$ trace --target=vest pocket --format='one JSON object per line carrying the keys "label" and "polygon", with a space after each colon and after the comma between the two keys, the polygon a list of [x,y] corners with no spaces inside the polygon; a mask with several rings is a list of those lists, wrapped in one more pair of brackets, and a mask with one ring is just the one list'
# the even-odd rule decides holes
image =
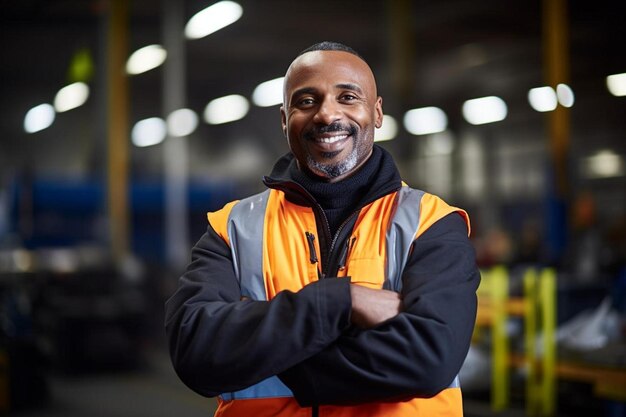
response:
{"label": "vest pocket", "polygon": [[385,278],[383,263],[379,258],[357,258],[359,259],[350,258],[347,263],[346,274],[351,277],[351,283],[374,289],[378,289],[382,288]]}

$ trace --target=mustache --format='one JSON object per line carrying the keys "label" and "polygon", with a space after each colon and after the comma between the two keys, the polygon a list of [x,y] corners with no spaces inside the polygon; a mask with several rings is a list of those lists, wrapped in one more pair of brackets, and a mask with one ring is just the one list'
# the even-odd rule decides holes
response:
{"label": "mustache", "polygon": [[312,139],[323,134],[341,131],[344,132],[348,132],[349,135],[354,135],[358,129],[355,126],[347,124],[343,124],[339,122],[334,122],[324,126],[314,127],[305,132],[302,136],[306,139]]}

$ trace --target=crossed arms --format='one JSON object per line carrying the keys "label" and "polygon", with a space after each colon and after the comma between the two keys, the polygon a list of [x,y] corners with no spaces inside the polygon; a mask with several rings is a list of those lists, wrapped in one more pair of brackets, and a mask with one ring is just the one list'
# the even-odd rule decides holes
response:
{"label": "crossed arms", "polygon": [[467,352],[476,313],[476,290],[479,280],[473,249],[467,238],[466,226],[458,214],[453,213],[435,223],[414,242],[412,252],[404,272],[402,293],[358,287],[345,279],[330,278],[311,283],[296,293],[283,291],[270,301],[241,300],[241,293],[232,269],[230,249],[210,227],[193,249],[191,263],[179,282],[179,288],[166,304],[166,327],[173,364],[180,377],[189,387],[206,397],[242,389],[276,374],[290,388],[301,405],[326,404],[354,404],[372,401],[401,399],[415,396],[428,397],[447,387],[458,372]]}

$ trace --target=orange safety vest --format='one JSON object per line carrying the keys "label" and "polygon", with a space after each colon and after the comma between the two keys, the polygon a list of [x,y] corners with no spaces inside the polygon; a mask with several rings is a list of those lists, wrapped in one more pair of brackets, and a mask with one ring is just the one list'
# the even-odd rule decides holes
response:
{"label": "orange safety vest", "polygon": [[[249,198],[227,204],[223,209],[208,214],[208,220],[213,228],[231,248],[235,272],[240,282],[242,295],[257,300],[270,300],[283,289],[296,292],[311,282],[318,280],[318,265],[310,262],[310,243],[306,237],[307,233],[318,236],[313,208],[290,203],[282,191],[271,189]],[[436,196],[404,186],[398,191],[384,196],[367,205],[360,210],[350,238],[352,243],[345,267],[339,270],[339,277],[350,276],[353,283],[373,288],[385,288],[400,292],[402,284],[401,276],[410,252],[412,242],[438,220],[453,212],[461,213],[469,226],[469,218],[463,210],[450,206]],[[276,375],[240,391],[220,394],[216,417],[230,417],[311,416],[311,409],[300,407],[287,386]],[[354,406],[319,405],[318,413],[319,417],[357,417],[406,416],[418,417],[463,416],[462,399],[458,376],[450,386],[431,398],[414,398],[406,401],[387,403],[366,403]],[[316,253],[320,253],[317,237],[313,241]]]}

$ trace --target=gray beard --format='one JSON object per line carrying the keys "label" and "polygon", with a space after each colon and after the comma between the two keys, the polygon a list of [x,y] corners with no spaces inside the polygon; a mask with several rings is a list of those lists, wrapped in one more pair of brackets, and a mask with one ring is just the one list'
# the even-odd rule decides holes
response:
{"label": "gray beard", "polygon": [[338,177],[350,171],[357,165],[358,157],[358,150],[355,142],[353,145],[353,149],[349,155],[343,160],[335,164],[328,164],[316,161],[309,155],[307,155],[307,164],[310,170],[323,177],[331,179]]}

